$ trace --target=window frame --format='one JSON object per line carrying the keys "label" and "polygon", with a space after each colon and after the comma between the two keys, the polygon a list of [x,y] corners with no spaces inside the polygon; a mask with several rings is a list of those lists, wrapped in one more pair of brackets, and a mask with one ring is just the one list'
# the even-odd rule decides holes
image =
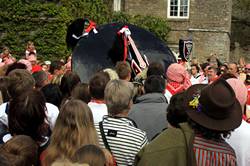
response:
{"label": "window frame", "polygon": [[170,15],[171,9],[170,11],[171,7],[171,0],[168,0],[167,14],[167,18],[172,19],[189,19],[190,7],[190,0],[188,0],[187,9],[187,16],[180,16],[180,4],[181,0],[176,0],[178,1],[177,8],[178,6],[177,12],[177,16],[172,16]]}
{"label": "window frame", "polygon": [[121,8],[122,0],[113,0],[113,11],[116,12],[120,12],[121,10]]}

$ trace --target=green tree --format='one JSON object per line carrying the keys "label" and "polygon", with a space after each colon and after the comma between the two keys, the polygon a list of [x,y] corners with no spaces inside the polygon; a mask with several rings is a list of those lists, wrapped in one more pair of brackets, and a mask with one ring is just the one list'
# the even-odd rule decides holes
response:
{"label": "green tree", "polygon": [[56,5],[55,3],[43,3],[39,1],[33,1],[31,2],[23,0],[11,0],[7,1],[3,0],[0,0],[0,30],[0,41],[2,48],[4,45],[9,47],[14,55],[21,58],[24,54],[26,43],[30,40],[34,42],[40,58],[59,59],[57,58],[63,57],[68,54],[65,41],[67,23],[72,19],[65,7]]}

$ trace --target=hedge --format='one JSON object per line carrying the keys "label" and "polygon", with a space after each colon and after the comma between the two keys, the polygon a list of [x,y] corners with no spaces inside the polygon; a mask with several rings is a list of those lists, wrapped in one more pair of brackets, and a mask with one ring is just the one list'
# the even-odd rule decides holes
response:
{"label": "hedge", "polygon": [[111,22],[128,22],[146,29],[156,34],[160,38],[165,41],[167,41],[167,35],[170,30],[166,20],[150,16],[133,16],[123,13],[112,13],[108,5],[101,0],[60,0],[48,2],[44,0],[0,0],[0,48],[6,46],[10,48],[12,54],[18,58],[20,58],[24,55],[26,43],[29,41],[33,41],[36,47],[38,53],[38,57],[43,60],[51,60],[63,58],[69,54],[71,50],[67,49],[65,41],[67,27],[74,19],[78,18],[87,17],[95,22],[99,25]]}

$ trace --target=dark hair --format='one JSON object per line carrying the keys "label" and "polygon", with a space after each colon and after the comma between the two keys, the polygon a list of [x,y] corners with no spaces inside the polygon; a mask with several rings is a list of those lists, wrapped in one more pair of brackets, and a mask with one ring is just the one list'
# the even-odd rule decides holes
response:
{"label": "dark hair", "polygon": [[198,73],[199,73],[200,69],[198,65],[199,64],[192,64],[191,67],[195,67]]}
{"label": "dark hair", "polygon": [[225,64],[223,64],[219,67],[225,67],[228,71],[228,66]]}
{"label": "dark hair", "polygon": [[133,103],[136,103],[136,99],[144,94],[143,83],[135,81],[133,82],[132,83],[134,87],[133,92],[134,90],[133,97]]}
{"label": "dark hair", "polygon": [[45,85],[41,90],[41,91],[44,95],[46,100],[46,102],[51,103],[57,106],[58,107],[60,107],[62,100],[62,94],[58,85],[56,84],[47,84],[49,85]]}
{"label": "dark hair", "polygon": [[250,85],[250,74],[247,74],[246,77],[245,83],[246,85]]}
{"label": "dark hair", "polygon": [[167,121],[173,126],[177,128],[180,128],[179,123],[186,122],[187,122],[187,115],[184,106],[185,92],[181,92],[176,94],[171,97],[170,102],[167,108]]}
{"label": "dark hair", "polygon": [[80,163],[84,163],[88,164],[92,166],[104,166],[106,161],[105,159],[105,155],[101,148],[95,145],[86,145],[78,149],[75,153],[75,157],[74,157],[75,162]]}
{"label": "dark hair", "polygon": [[222,79],[226,80],[232,78],[238,78],[233,74],[229,73],[225,73],[221,75],[219,79]]}
{"label": "dark hair", "polygon": [[213,70],[217,75],[218,69],[218,68],[211,66],[209,66],[208,70]]}
{"label": "dark hair", "polygon": [[11,71],[12,71],[16,69],[27,69],[27,66],[25,64],[21,63],[18,63],[16,62],[8,66],[7,70],[5,74],[6,77]]}
{"label": "dark hair", "polygon": [[52,74],[54,74],[55,69],[56,70],[60,70],[64,64],[63,62],[59,61],[52,61],[51,65],[50,66],[49,72]]}
{"label": "dark hair", "polygon": [[202,70],[203,72],[208,65],[209,67],[209,63],[204,63],[200,65]]}
{"label": "dark hair", "polygon": [[128,63],[126,62],[120,61],[119,60],[116,64],[115,68],[118,75],[120,79],[126,79],[131,73],[131,69]]}
{"label": "dark hair", "polygon": [[231,131],[233,130],[227,131],[219,131],[208,129],[200,125],[191,119],[189,118],[187,119],[188,123],[193,130],[194,130],[195,134],[201,135],[203,138],[211,140],[224,140],[226,138],[230,137]]}
{"label": "dark hair", "polygon": [[110,79],[108,74],[105,72],[100,72],[96,73],[90,80],[89,83],[89,89],[91,96],[92,97],[96,99],[104,99],[104,91],[106,86]]}
{"label": "dark hair", "polygon": [[44,140],[43,136],[47,134],[48,126],[45,121],[46,121],[47,117],[46,116],[46,110],[45,99],[43,95],[40,91],[35,90],[32,90],[25,92],[21,95],[11,100],[9,105],[8,124],[11,135],[27,135],[34,139],[36,141],[42,142]]}
{"label": "dark hair", "polygon": [[[224,64],[222,64],[219,68],[219,70],[217,75],[221,75],[227,73],[228,73],[228,66]],[[222,67],[226,68],[223,70],[221,70]]]}
{"label": "dark hair", "polygon": [[32,75],[35,81],[35,85],[37,89],[39,89],[43,87],[44,85],[45,87],[45,83],[44,83],[47,79],[48,81],[48,76],[46,72],[42,70],[40,71],[34,72]]}
{"label": "dark hair", "polygon": [[157,62],[152,62],[154,63],[150,63],[147,71],[147,77],[152,76],[150,75],[155,75],[164,76],[165,78],[165,74],[164,69],[161,63]]}
{"label": "dark hair", "polygon": [[75,99],[79,99],[85,102],[86,103],[90,102],[91,98],[91,96],[89,90],[89,85],[86,83],[83,83],[76,85],[74,89],[73,89],[71,93],[71,97]]}
{"label": "dark hair", "polygon": [[63,98],[67,98],[70,97],[71,93],[71,92],[75,86],[81,82],[81,81],[77,73],[73,72],[69,72],[71,71],[67,72],[63,75],[63,76],[61,80],[60,89],[62,93],[63,97]]}
{"label": "dark hair", "polygon": [[1,102],[5,103],[5,102],[9,101],[10,97],[9,95],[7,85],[8,87],[8,81],[7,77],[0,77],[0,90],[2,97],[2,101],[0,101]]}
{"label": "dark hair", "polygon": [[36,57],[36,53],[32,51],[32,52],[29,53],[28,56],[35,55]]}
{"label": "dark hair", "polygon": [[158,75],[153,75],[149,76],[146,80],[144,84],[144,87],[145,93],[163,93],[165,89],[165,79]]}
{"label": "dark hair", "polygon": [[18,135],[16,136],[15,136],[7,142],[1,146],[0,151],[0,152],[2,156],[7,158],[10,164],[8,165],[19,166],[24,166],[37,165],[38,161],[38,146],[36,142],[31,138],[29,136],[23,135]]}

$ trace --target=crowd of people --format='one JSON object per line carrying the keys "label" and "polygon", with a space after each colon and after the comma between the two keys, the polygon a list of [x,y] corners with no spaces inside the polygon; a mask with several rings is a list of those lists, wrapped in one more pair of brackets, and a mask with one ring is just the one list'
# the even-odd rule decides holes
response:
{"label": "crowd of people", "polygon": [[71,70],[71,55],[64,61],[52,61],[38,62],[36,49],[33,42],[28,42],[24,56],[19,61],[10,55],[10,51],[6,46],[0,56],[0,157],[0,165],[22,166],[39,165],[45,166],[74,165],[105,166],[134,165],[142,166],[147,165],[157,166],[170,165],[197,165],[201,166],[220,165],[236,165],[245,166],[250,165],[250,145],[249,141],[250,135],[250,65],[242,61],[238,63],[221,63],[214,55],[204,63],[200,64],[194,57],[188,66],[187,63],[173,63],[165,70],[161,63],[151,62],[144,72],[132,79],[132,71],[128,63],[123,61],[117,63],[113,69],[104,69],[97,72],[84,84],[77,73]]}

